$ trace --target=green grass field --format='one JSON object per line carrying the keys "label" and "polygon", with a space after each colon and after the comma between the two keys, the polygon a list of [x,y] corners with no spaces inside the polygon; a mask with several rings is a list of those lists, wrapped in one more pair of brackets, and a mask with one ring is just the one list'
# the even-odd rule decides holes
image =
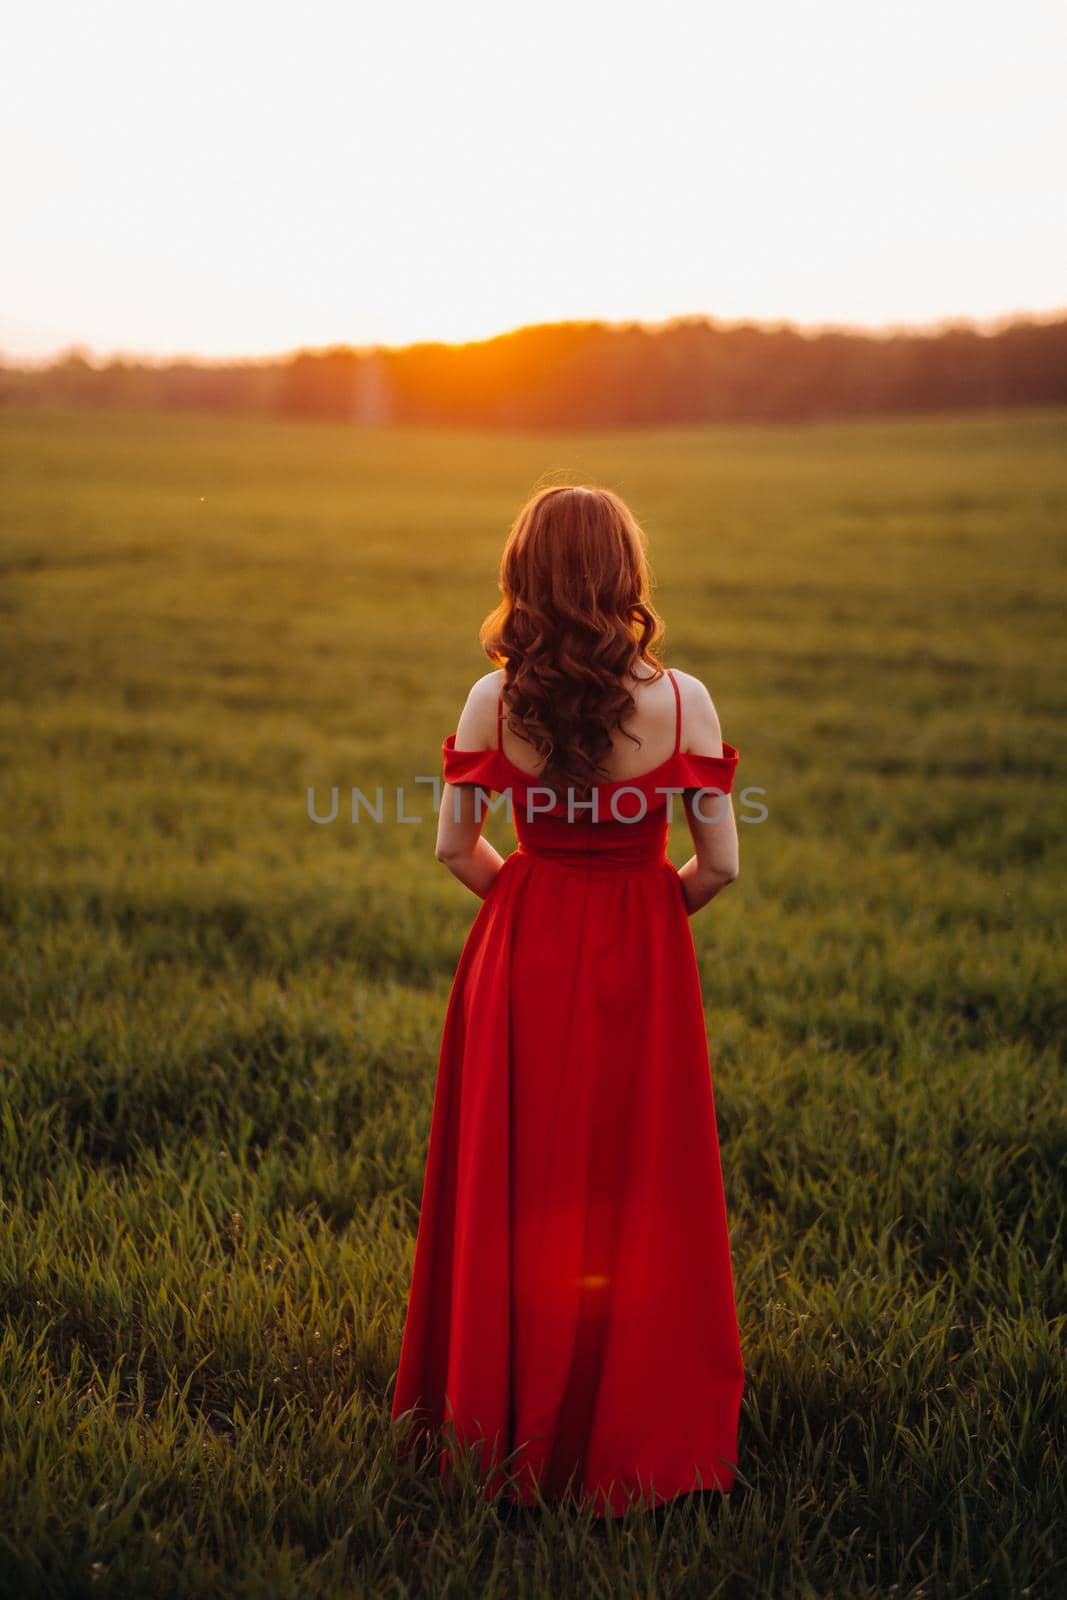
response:
{"label": "green grass field", "polygon": [[[0,413],[6,469],[2,537],[3,1101],[0,1119],[0,1596],[184,1596],[890,1597],[1049,1596],[1067,1593],[1064,983],[1067,413],[1046,411],[831,424],[533,436],[390,431],[174,415]],[[742,757],[736,785],[762,787],[767,821],[741,825],[741,879],[691,922],[704,984],[747,1380],[739,1450],[746,1492],[716,1511],[688,1503],[603,1524],[571,1509],[505,1522],[470,1483],[448,1496],[432,1473],[395,1460],[388,1414],[414,1242],[439,1039],[452,972],[479,903],[436,862],[429,786],[471,681],[490,667],[476,645],[508,522],[533,486],[563,477],[601,482],[625,496],[647,528],[667,663],[702,676]],[[403,785],[416,825],[346,821],[345,792]],[[342,788],[341,819],[326,827],[308,819],[308,786]],[[491,818],[488,836],[510,849],[505,818]],[[691,853],[679,816],[672,858]]]}

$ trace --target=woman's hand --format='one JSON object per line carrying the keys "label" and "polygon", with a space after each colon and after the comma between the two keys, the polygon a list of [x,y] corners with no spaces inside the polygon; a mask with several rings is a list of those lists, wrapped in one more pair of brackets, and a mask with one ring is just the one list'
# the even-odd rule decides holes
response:
{"label": "woman's hand", "polygon": [[439,839],[436,851],[436,858],[449,868],[450,872],[482,899],[486,897],[504,863],[504,859],[488,840],[480,835],[473,847],[457,847]]}
{"label": "woman's hand", "polygon": [[739,869],[723,868],[718,869],[702,868],[698,856],[693,856],[678,871],[689,917],[693,915],[739,876]]}

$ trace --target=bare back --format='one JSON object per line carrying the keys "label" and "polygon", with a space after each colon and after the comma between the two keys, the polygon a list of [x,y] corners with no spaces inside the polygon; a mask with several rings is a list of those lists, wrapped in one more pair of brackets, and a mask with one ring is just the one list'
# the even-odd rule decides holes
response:
{"label": "bare back", "polygon": [[[653,681],[650,668],[639,678],[629,678],[628,683],[636,708],[623,729],[613,730],[611,751],[604,759],[605,774],[601,782],[622,782],[641,776],[664,764],[674,752],[677,723],[677,703],[674,688],[667,671]],[[531,776],[539,776],[540,765],[530,745],[509,730],[505,719],[501,726],[501,742],[504,755],[519,770]],[[682,708],[681,749],[688,750],[686,721],[687,685],[697,681],[674,668]],[[496,680],[497,694],[504,680],[503,670],[487,676]],[[721,753],[721,746],[706,752],[713,755]],[[640,743],[626,736],[632,734]]]}

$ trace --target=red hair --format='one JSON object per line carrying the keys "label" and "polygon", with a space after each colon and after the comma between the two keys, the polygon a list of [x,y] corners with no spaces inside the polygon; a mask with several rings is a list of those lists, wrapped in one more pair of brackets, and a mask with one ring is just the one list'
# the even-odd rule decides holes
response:
{"label": "red hair", "polygon": [[499,585],[504,599],[482,624],[479,635],[483,651],[506,672],[503,695],[508,727],[532,745],[544,763],[540,776],[549,787],[571,786],[584,792],[607,776],[602,761],[613,745],[611,735],[636,708],[624,677],[640,659],[655,669],[649,681],[663,675],[664,667],[650,649],[665,630],[650,602],[651,580],[643,531],[625,503],[610,490],[584,486],[554,486],[537,490],[520,510],[510,529],[501,561]]}

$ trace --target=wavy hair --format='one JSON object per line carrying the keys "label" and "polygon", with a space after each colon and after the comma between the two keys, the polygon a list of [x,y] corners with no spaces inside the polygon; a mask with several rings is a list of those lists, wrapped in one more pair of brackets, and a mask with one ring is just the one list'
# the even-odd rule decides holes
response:
{"label": "wavy hair", "polygon": [[542,760],[541,779],[552,790],[568,785],[584,793],[607,775],[602,761],[612,747],[612,734],[632,714],[636,703],[623,678],[640,659],[655,669],[648,682],[662,676],[665,668],[651,651],[665,629],[650,600],[652,583],[643,531],[625,503],[610,490],[586,486],[556,486],[538,489],[520,510],[509,531],[500,564],[499,587],[504,599],[480,626],[479,642],[492,663],[505,669],[503,698],[508,727],[532,746]]}

